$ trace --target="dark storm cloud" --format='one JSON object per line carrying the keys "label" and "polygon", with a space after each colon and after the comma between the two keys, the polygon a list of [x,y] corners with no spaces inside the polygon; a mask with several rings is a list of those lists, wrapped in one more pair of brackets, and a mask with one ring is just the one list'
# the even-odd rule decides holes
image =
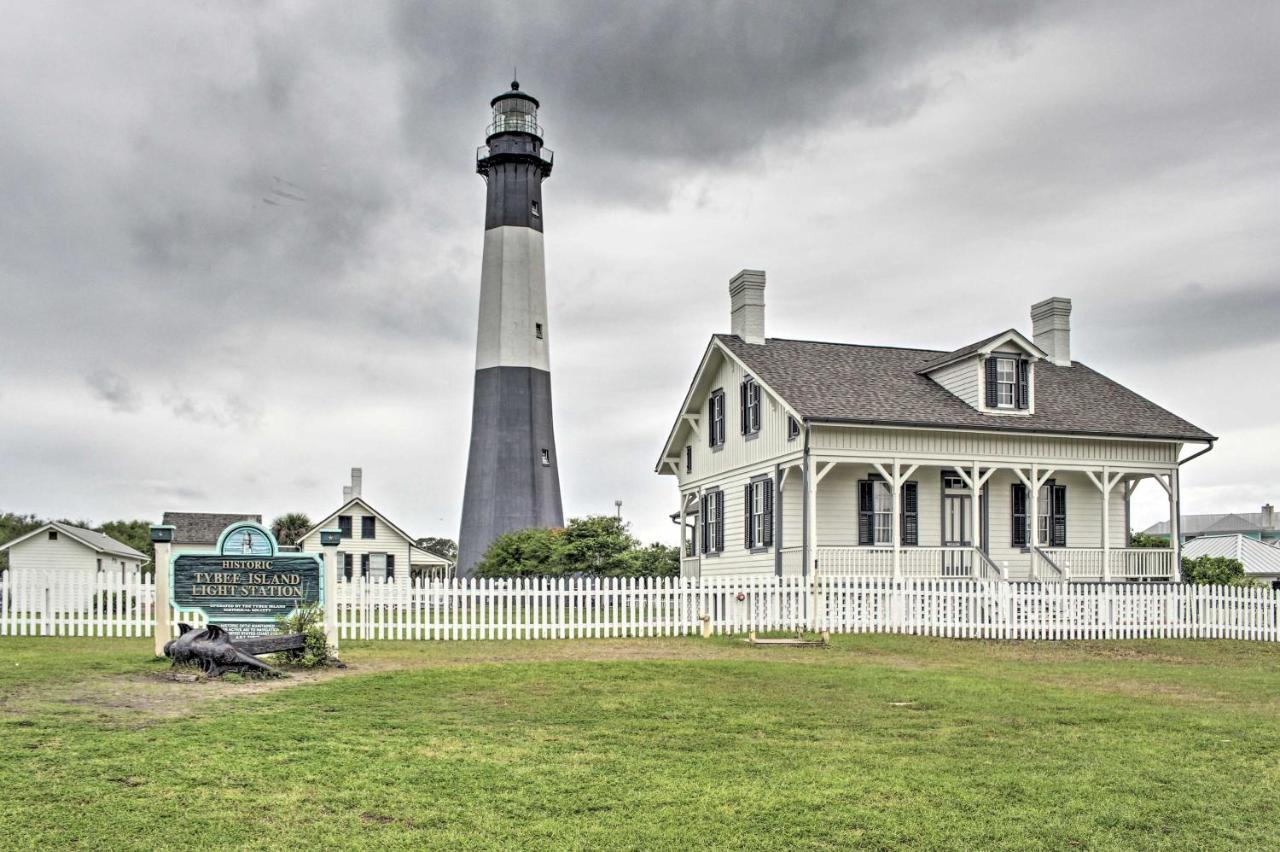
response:
{"label": "dark storm cloud", "polygon": [[925,58],[978,43],[1008,47],[1043,4],[1002,2],[910,3],[853,3],[833,1],[801,3],[628,3],[606,8],[586,2],[443,5],[401,4],[397,17],[396,40],[416,69],[406,77],[407,129],[415,139],[431,134],[452,146],[483,141],[476,107],[506,86],[508,58],[521,63],[524,89],[542,97],[549,148],[563,140],[574,152],[565,167],[573,189],[615,202],[649,202],[666,196],[688,169],[720,168],[757,157],[770,144],[799,144],[812,130],[855,122],[878,127],[910,119],[943,81],[921,65]]}
{"label": "dark storm cloud", "polygon": [[[1130,301],[1123,310],[1097,319],[1109,328],[1103,333],[1110,339],[1124,342],[1124,346],[1144,353],[1176,358],[1201,356],[1206,353],[1224,353],[1275,342],[1280,336],[1280,279],[1233,287],[1192,282],[1170,290]],[[1170,329],[1178,329],[1179,333],[1171,334]]]}
{"label": "dark storm cloud", "polygon": [[89,374],[85,378],[95,396],[107,404],[111,409],[121,412],[133,412],[138,410],[141,402],[140,395],[126,378],[108,369],[98,369]]}

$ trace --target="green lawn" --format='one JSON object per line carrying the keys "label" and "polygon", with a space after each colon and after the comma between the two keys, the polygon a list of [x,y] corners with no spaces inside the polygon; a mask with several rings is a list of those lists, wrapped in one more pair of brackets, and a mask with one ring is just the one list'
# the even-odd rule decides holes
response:
{"label": "green lawn", "polygon": [[1280,647],[1228,642],[1005,643],[876,636],[837,637],[831,649],[750,648],[728,639],[351,644],[343,649],[350,670],[275,682],[178,683],[165,679],[145,640],[0,639],[0,845],[6,848],[254,847],[621,848],[1271,848],[1280,847]]}

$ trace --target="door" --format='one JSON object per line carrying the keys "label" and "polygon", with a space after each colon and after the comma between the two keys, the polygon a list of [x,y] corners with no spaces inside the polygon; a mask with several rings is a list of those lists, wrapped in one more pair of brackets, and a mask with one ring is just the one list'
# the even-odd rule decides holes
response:
{"label": "door", "polygon": [[[970,496],[963,494],[946,494],[944,498],[943,515],[943,539],[942,543],[944,547],[972,547]],[[972,576],[972,555],[968,552],[956,553],[944,550],[942,572],[942,576]]]}

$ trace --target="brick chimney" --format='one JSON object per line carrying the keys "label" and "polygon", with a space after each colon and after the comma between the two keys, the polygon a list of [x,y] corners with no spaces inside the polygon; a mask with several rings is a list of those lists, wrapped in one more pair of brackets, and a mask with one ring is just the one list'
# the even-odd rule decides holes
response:
{"label": "brick chimney", "polygon": [[362,468],[356,467],[351,468],[351,484],[343,487],[343,504],[356,497],[361,497],[362,481]]}
{"label": "brick chimney", "polygon": [[1275,514],[1274,506],[1269,503],[1261,506],[1263,527],[1267,529],[1275,529]]}
{"label": "brick chimney", "polygon": [[731,332],[749,344],[763,344],[765,340],[765,328],[764,321],[765,305],[764,301],[765,275],[764,270],[748,270],[744,269],[731,279],[729,289],[731,300]]}
{"label": "brick chimney", "polygon": [[1070,317],[1072,306],[1071,299],[1060,297],[1051,297],[1032,306],[1030,310],[1034,343],[1048,354],[1050,361],[1057,366],[1071,366],[1070,346]]}

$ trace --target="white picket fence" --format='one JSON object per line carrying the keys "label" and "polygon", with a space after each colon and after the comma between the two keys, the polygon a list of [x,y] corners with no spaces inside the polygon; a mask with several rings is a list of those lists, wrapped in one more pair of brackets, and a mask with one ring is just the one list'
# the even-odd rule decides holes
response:
{"label": "white picket fence", "polygon": [[[1173,584],[1003,582],[966,579],[906,579],[826,576],[815,583],[798,578],[652,578],[453,580],[424,585],[340,583],[336,590],[339,639],[397,640],[558,639],[695,635],[706,629],[718,635],[814,629],[839,633],[904,633],[962,638],[1045,639],[1222,638],[1280,642],[1280,594],[1267,588]],[[0,576],[0,636],[149,636],[154,630],[155,586],[141,578],[86,574]],[[194,613],[173,612],[174,621],[201,622]]]}

